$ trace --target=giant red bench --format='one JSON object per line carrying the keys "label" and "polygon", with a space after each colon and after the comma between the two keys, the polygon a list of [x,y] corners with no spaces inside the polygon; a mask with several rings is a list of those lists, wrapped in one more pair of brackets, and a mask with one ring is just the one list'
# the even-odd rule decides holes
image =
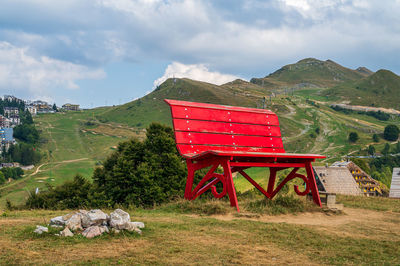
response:
{"label": "giant red bench", "polygon": [[[221,198],[228,194],[231,206],[235,207],[239,210],[232,173],[238,172],[268,198],[272,199],[281,188],[289,181],[295,178],[300,178],[305,182],[304,190],[295,185],[294,189],[297,194],[303,196],[311,192],[313,200],[317,205],[321,206],[320,199],[311,163],[317,159],[326,157],[314,154],[297,154],[285,153],[283,145],[279,123],[277,115],[269,110],[190,102],[165,99],[171,109],[175,137],[178,151],[187,160],[188,174],[185,191],[185,198],[192,201],[210,188],[215,198]],[[244,170],[252,167],[269,167],[270,175],[267,188],[265,189],[252,179]],[[195,172],[206,167],[210,167],[207,173],[193,189],[194,176]],[[276,176],[277,172],[289,168],[293,168],[283,181],[275,187]],[[218,182],[222,183],[222,191],[218,192],[216,186]],[[220,165],[223,170],[223,174],[216,172]],[[298,173],[301,168],[305,169],[306,175]]]}

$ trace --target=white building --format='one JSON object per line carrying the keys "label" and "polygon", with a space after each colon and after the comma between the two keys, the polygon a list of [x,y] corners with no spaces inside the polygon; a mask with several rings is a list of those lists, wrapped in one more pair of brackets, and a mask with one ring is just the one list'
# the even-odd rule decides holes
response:
{"label": "white building", "polygon": [[4,107],[4,114],[7,118],[8,117],[14,116],[19,114],[19,111],[17,107]]}
{"label": "white building", "polygon": [[25,107],[25,110],[28,110],[32,116],[36,116],[37,114],[37,107],[33,105],[29,105]]}

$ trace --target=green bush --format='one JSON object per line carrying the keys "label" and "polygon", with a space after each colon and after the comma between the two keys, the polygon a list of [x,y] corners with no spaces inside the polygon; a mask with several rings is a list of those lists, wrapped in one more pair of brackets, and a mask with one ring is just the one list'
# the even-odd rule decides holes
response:
{"label": "green bush", "polygon": [[71,209],[84,208],[89,206],[90,204],[88,200],[91,187],[91,183],[80,175],[76,175],[72,181],[68,181],[61,185],[54,188],[52,186],[48,186],[48,191],[39,192],[37,195],[34,190],[30,194],[25,204],[26,207],[30,209],[36,209],[40,208],[49,209]]}
{"label": "green bush", "polygon": [[384,139],[390,141],[396,141],[399,137],[400,130],[399,129],[396,125],[387,125],[384,130]]}
{"label": "green bush", "polygon": [[186,178],[186,166],[176,149],[172,128],[154,123],[147,128],[147,137],[145,141],[141,141],[134,139],[126,142],[120,143],[117,150],[104,162],[103,167],[97,168],[94,173],[93,179],[94,181],[93,198],[98,205],[110,204],[131,205],[142,206],[146,207],[169,201],[175,197],[183,195]]}
{"label": "green bush", "polygon": [[354,143],[355,142],[356,142],[359,138],[358,134],[356,132],[352,132],[349,134],[349,138],[348,136],[349,141]]}
{"label": "green bush", "polygon": [[[7,180],[10,178],[11,178],[15,180],[20,179],[24,173],[22,169],[19,167],[3,167],[0,171],[4,176],[5,180]],[[1,176],[0,179],[1,180]],[[1,181],[0,182],[1,184]]]}

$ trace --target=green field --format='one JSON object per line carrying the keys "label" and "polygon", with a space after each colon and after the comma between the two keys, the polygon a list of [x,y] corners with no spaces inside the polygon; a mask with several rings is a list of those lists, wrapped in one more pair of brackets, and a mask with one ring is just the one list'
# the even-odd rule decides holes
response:
{"label": "green field", "polygon": [[[373,197],[363,205],[356,208],[345,208],[343,214],[336,214],[320,211],[272,216],[244,211],[243,201],[239,198],[242,213],[238,214],[231,209],[226,212],[224,207],[229,203],[225,201],[196,201],[187,204],[180,201],[152,209],[141,209],[129,210],[132,220],[145,222],[145,227],[141,236],[129,233],[122,233],[118,235],[105,235],[91,239],[76,236],[69,238],[61,238],[53,234],[59,231],[51,228],[51,233],[38,236],[32,232],[37,224],[46,225],[50,218],[67,213],[71,211],[11,211],[0,214],[0,264],[64,264],[104,265],[117,264],[140,264],[150,265],[193,264],[197,265],[212,264],[250,264],[347,265],[400,265],[400,234],[398,229],[400,224],[399,200],[381,201]],[[201,214],[198,209],[205,210],[204,205],[215,214],[211,215]],[[358,199],[344,198],[344,204]],[[183,211],[182,206],[189,207]]]}

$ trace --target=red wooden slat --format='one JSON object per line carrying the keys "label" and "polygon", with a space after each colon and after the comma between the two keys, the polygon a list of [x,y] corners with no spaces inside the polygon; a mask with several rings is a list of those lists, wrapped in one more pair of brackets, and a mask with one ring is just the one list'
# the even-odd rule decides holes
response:
{"label": "red wooden slat", "polygon": [[171,107],[177,106],[190,107],[196,107],[208,109],[213,109],[226,110],[237,111],[246,112],[257,113],[270,114],[274,114],[272,111],[265,109],[250,108],[244,107],[229,106],[223,105],[218,105],[205,103],[189,102],[185,101],[173,100],[165,99],[164,101],[168,103]]}
{"label": "red wooden slat", "polygon": [[186,154],[199,154],[203,152],[213,150],[211,151],[228,152],[247,152],[268,153],[283,153],[286,151],[282,148],[272,148],[250,147],[244,147],[222,146],[215,146],[199,145],[177,144],[179,152],[183,155]]}
{"label": "red wooden slat", "polygon": [[184,132],[179,132],[178,130],[175,134],[177,144],[191,144],[214,145],[219,145],[238,146],[259,147],[263,147],[282,148],[283,146],[282,139],[279,137],[270,137],[252,136],[236,135],[218,134],[206,133]]}
{"label": "red wooden slat", "polygon": [[274,114],[256,113],[237,111],[216,109],[209,109],[197,107],[172,106],[172,118],[178,118],[189,119],[211,121],[231,122],[240,123],[246,123],[264,125],[279,125],[278,117]]}
{"label": "red wooden slat", "polygon": [[176,131],[191,131],[198,132],[219,133],[240,134],[247,135],[270,136],[281,136],[280,127],[278,126],[255,125],[247,124],[228,123],[222,122],[216,122],[195,120],[181,119],[173,119],[174,127]]}

